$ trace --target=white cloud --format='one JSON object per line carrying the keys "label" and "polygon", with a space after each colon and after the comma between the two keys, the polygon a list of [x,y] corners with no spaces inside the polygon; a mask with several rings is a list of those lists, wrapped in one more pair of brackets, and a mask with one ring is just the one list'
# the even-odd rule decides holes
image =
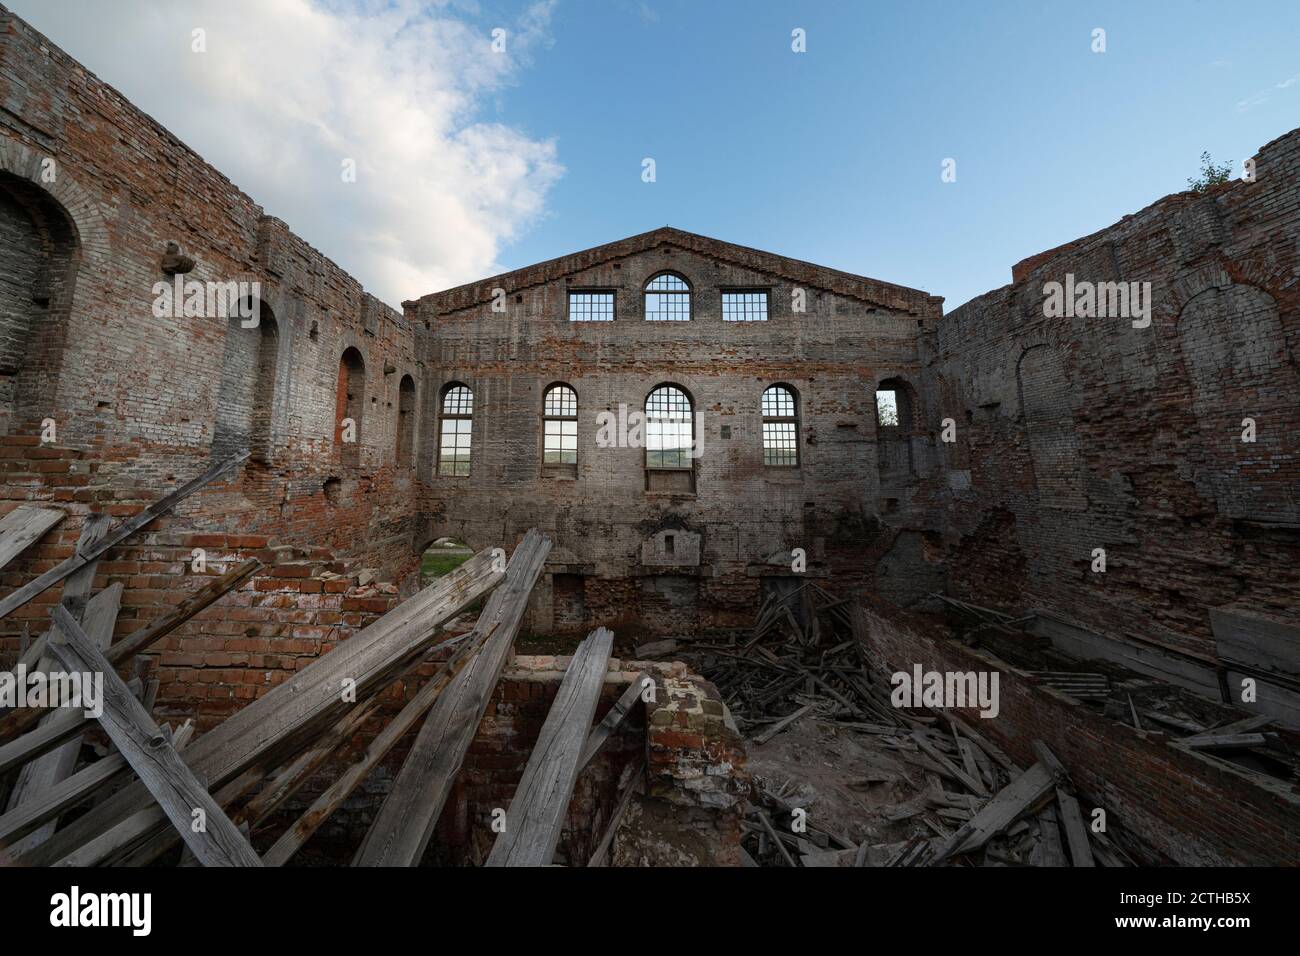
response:
{"label": "white cloud", "polygon": [[[469,22],[476,8],[441,2],[363,0],[351,5],[321,0],[234,0],[199,4],[87,0],[7,0],[8,5],[179,137],[262,205],[390,304],[497,272],[498,250],[544,211],[547,192],[562,172],[553,141],[536,138],[508,125],[479,118],[484,100],[516,80],[535,52],[549,45],[550,0],[535,3],[514,23]],[[344,158],[356,159],[357,182],[345,184],[340,175]],[[505,54],[491,51],[493,28],[507,30]],[[191,52],[193,29],[205,29],[207,53]]]}
{"label": "white cloud", "polygon": [[1238,102],[1236,107],[1239,112],[1243,112],[1262,104],[1270,98],[1273,90],[1285,90],[1300,82],[1300,73],[1281,81],[1270,88],[1266,88],[1255,93]]}

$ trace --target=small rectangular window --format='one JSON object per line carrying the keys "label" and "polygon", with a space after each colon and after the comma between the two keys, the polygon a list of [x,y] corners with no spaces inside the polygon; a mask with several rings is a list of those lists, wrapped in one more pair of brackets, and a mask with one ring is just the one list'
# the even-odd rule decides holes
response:
{"label": "small rectangular window", "polygon": [[569,311],[569,321],[576,322],[599,321],[614,321],[614,292],[570,292],[568,297]]}
{"label": "small rectangular window", "polygon": [[766,321],[768,317],[768,292],[761,290],[722,292],[722,309],[724,321]]}
{"label": "small rectangular window", "polygon": [[896,393],[892,390],[878,390],[876,394],[877,414],[878,427],[894,427],[899,426],[900,422]]}

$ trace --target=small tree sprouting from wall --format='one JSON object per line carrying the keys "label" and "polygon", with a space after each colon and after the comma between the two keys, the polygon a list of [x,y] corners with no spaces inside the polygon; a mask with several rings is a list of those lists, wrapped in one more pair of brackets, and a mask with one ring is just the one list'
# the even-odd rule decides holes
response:
{"label": "small tree sprouting from wall", "polygon": [[1204,192],[1212,186],[1228,182],[1231,177],[1231,164],[1226,162],[1221,165],[1215,165],[1209,152],[1205,151],[1201,155],[1201,172],[1199,177],[1187,179],[1190,189],[1197,192]]}

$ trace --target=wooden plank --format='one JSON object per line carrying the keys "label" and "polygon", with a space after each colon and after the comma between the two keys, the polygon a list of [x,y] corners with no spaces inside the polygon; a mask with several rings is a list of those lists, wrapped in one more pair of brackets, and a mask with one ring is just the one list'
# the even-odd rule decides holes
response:
{"label": "wooden plank", "polygon": [[[132,779],[134,775],[121,753],[114,753],[83,768],[48,790],[33,795],[32,799],[0,816],[0,847],[12,846],[14,842],[48,821],[56,821],[59,815],[88,799],[101,788],[112,789]],[[186,721],[173,737],[173,746],[178,752],[182,750],[194,730],[192,722]],[[163,733],[170,733],[164,724]]]}
{"label": "wooden plank", "polygon": [[418,865],[462,762],[510,654],[533,587],[542,570],[552,542],[534,530],[529,532],[511,557],[504,584],[489,599],[474,630],[496,629],[490,642],[456,678],[433,706],[354,860],[354,866],[413,866]]}
{"label": "wooden plank", "polygon": [[1247,749],[1266,745],[1266,736],[1261,733],[1246,733],[1244,734],[1224,734],[1220,735],[1210,734],[1199,735],[1193,738],[1184,738],[1178,742],[1195,750]]}
{"label": "wooden plank", "polygon": [[1065,854],[1061,841],[1061,835],[1057,820],[1057,812],[1049,805],[1038,816],[1041,840],[1038,848],[1042,855],[1041,865],[1049,867],[1064,867],[1068,865],[1069,861]]}
{"label": "wooden plank", "polygon": [[617,731],[647,687],[646,682],[655,680],[646,672],[640,672],[633,680],[629,686],[588,736],[580,767],[584,768],[589,764],[612,734]]}
{"label": "wooden plank", "polygon": [[342,773],[281,836],[262,858],[266,866],[282,866],[297,852],[364,780],[373,769],[430,708],[449,683],[482,648],[490,636],[490,631],[478,639],[464,644],[413,697],[367,746],[360,758],[352,761]]}
{"label": "wooden plank", "polygon": [[555,697],[506,814],[506,829],[497,836],[485,865],[489,867],[508,866],[546,866],[552,862],[575,785],[613,644],[613,633],[604,627],[593,630],[576,650]]}
{"label": "wooden plank", "polygon": [[643,781],[642,777],[645,765],[644,755],[639,755],[632,763],[628,764],[620,780],[620,788],[617,803],[600,841],[587,864],[588,867],[602,867],[606,865],[608,854],[622,821],[624,815],[633,795],[641,789]]}
{"label": "wooden plank", "polygon": [[980,848],[990,839],[1004,830],[1020,817],[1036,808],[1054,790],[1058,778],[1040,761],[1011,782],[991,800],[965,825],[956,832],[937,858],[936,863],[957,853],[971,852]]}
{"label": "wooden plank", "polygon": [[[106,654],[107,659],[116,666],[126,659],[145,649],[213,603],[229,591],[239,586],[262,566],[261,560],[253,558],[229,570],[189,596],[174,608],[110,647]],[[14,737],[39,723],[45,712],[41,709],[27,708],[10,713],[0,720],[0,740]]]}
{"label": "wooden plank", "polygon": [[1093,867],[1095,864],[1087,832],[1077,799],[1063,788],[1056,788],[1057,803],[1065,830],[1071,858],[1074,867]]}
{"label": "wooden plank", "polygon": [[[269,763],[268,769],[293,755],[347,709],[342,693],[344,678],[354,680],[359,699],[431,646],[441,625],[474,603],[504,578],[491,551],[484,550],[335,648],[198,739],[185,753],[186,763],[218,788],[255,764]],[[22,865],[48,865],[68,857],[77,848],[134,815],[148,812],[153,800],[139,782],[123,789],[55,833],[48,842],[20,858]]]}
{"label": "wooden plank", "polygon": [[793,713],[782,718],[778,722],[754,737],[753,742],[759,745],[765,744],[786,728],[813,710],[813,705],[809,704],[802,707]]}
{"label": "wooden plank", "polygon": [[927,740],[925,731],[917,730],[912,733],[911,737],[922,751],[939,765],[945,774],[958,781],[974,793],[980,796],[988,796],[982,780],[973,777],[957,766]]}
{"label": "wooden plank", "polygon": [[211,482],[246,459],[250,453],[246,450],[219,463],[215,463],[201,475],[171,492],[133,517],[126,519],[89,549],[81,551],[0,600],[0,618],[5,617],[88,562],[95,559],[169,510],[182,500]]}
{"label": "wooden plank", "polygon": [[0,518],[0,569],[2,569],[23,551],[41,537],[64,518],[65,512],[59,509],[38,507],[29,505],[20,505]]}
{"label": "wooden plank", "polygon": [[[58,607],[53,612],[63,640],[52,640],[48,648],[70,672],[103,674],[103,711],[98,720],[200,862],[206,866],[261,866],[259,858],[174,749],[101,652],[92,643],[66,608]],[[193,815],[201,809],[206,825],[196,833]]]}
{"label": "wooden plank", "polygon": [[[72,774],[80,756],[83,734],[77,733],[51,751],[26,764],[21,771],[9,804],[11,810],[54,786]],[[123,587],[120,582],[115,582],[94,597],[85,608],[85,631],[97,649],[103,650],[111,640],[113,628],[118,612]],[[13,852],[21,852],[44,841],[54,832],[55,824],[50,823],[30,835],[23,842],[12,846]],[[51,715],[46,717],[46,721],[53,719]]]}

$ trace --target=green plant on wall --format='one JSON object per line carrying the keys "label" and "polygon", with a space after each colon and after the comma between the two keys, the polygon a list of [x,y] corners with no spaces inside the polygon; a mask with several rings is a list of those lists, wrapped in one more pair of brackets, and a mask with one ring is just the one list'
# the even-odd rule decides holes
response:
{"label": "green plant on wall", "polygon": [[1199,177],[1189,178],[1188,183],[1192,191],[1203,192],[1212,186],[1229,182],[1231,171],[1231,164],[1226,162],[1220,166],[1215,165],[1209,152],[1205,151],[1201,155],[1201,171]]}

